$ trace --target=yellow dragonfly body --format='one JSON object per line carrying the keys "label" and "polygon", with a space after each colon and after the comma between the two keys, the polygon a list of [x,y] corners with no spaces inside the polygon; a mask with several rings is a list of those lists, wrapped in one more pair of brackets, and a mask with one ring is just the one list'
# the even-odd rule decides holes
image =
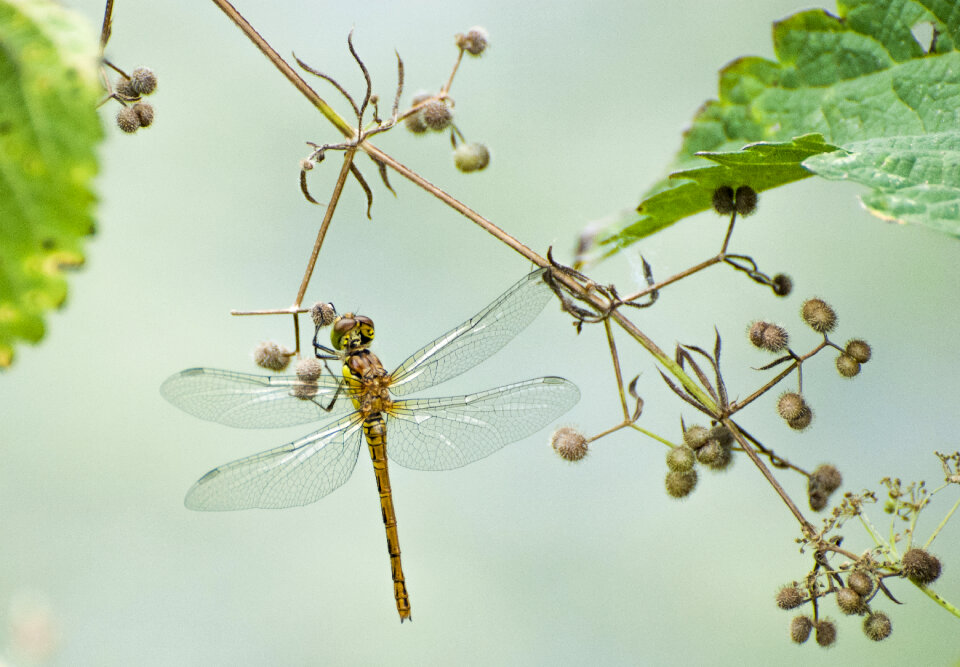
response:
{"label": "yellow dragonfly body", "polygon": [[348,312],[334,321],[331,336],[337,358],[343,362],[343,377],[324,374],[309,383],[295,376],[265,376],[202,368],[190,368],[167,379],[160,393],[174,405],[195,416],[234,427],[263,428],[289,426],[349,413],[295,442],[220,466],[200,478],[187,493],[185,506],[198,510],[231,510],[253,508],[280,508],[310,504],[342,485],[353,471],[362,440],[366,439],[377,483],[390,558],[396,605],[401,621],[410,618],[411,610],[403,572],[387,460],[418,470],[449,470],[479,460],[507,444],[531,435],[567,411],[580,399],[577,386],[560,377],[541,377],[465,396],[397,400],[393,399],[449,380],[491,356],[531,322],[552,296],[540,269],[524,278],[477,315],[414,353],[390,374],[369,347],[375,331],[371,319]]}

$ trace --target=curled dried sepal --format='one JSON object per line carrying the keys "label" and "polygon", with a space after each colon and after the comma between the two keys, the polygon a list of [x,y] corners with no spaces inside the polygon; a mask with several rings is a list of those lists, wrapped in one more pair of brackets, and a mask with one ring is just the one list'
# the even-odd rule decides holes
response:
{"label": "curled dried sepal", "polygon": [[568,461],[575,462],[584,458],[588,452],[588,444],[583,434],[577,429],[573,427],[561,427],[552,434],[550,441],[553,448],[560,457]]}
{"label": "curled dried sepal", "polygon": [[255,349],[253,355],[254,362],[259,366],[269,370],[278,372],[287,368],[294,353],[287,348],[273,341],[265,341],[258,344]]}

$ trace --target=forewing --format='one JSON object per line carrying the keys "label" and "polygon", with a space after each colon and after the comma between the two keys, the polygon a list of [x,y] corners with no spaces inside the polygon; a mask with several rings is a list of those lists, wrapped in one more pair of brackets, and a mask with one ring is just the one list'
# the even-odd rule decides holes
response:
{"label": "forewing", "polygon": [[214,511],[265,508],[276,509],[312,503],[341,486],[349,477],[356,463],[362,435],[362,418],[358,415],[352,415],[297,441],[223,465],[210,471],[197,481],[186,495],[185,504],[188,509]]}
{"label": "forewing", "polygon": [[414,353],[392,373],[391,391],[399,397],[438,384],[458,375],[494,354],[529,324],[542,310],[553,293],[543,279],[544,268],[529,274],[474,317]]}
{"label": "forewing", "polygon": [[513,384],[487,391],[465,396],[398,401],[387,415],[387,453],[390,458],[405,467],[422,470],[445,470],[459,467],[481,459],[504,446],[534,433],[566,412],[580,399],[579,389],[572,383],[559,377],[544,377]]}
{"label": "forewing", "polygon": [[274,428],[307,423],[342,414],[353,407],[349,398],[341,391],[332,410],[328,412],[324,410],[336,393],[341,380],[325,373],[316,382],[316,393],[308,398],[298,398],[294,392],[310,394],[313,390],[312,385],[307,392],[297,389],[305,385],[295,376],[267,376],[204,368],[192,368],[173,375],[162,384],[161,393],[170,403],[196,417],[238,428]]}

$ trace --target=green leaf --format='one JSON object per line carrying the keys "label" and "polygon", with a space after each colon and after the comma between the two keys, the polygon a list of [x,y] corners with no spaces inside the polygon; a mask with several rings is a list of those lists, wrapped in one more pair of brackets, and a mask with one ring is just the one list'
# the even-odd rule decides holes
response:
{"label": "green leaf", "polygon": [[46,0],[0,0],[0,367],[10,366],[16,341],[38,342],[44,335],[44,313],[63,304],[67,291],[63,270],[83,264],[82,239],[93,232],[92,206],[96,200],[89,186],[97,171],[95,148],[103,133],[96,110],[100,89],[97,79],[98,41],[83,19]]}
{"label": "green leaf", "polygon": [[[894,159],[912,160],[912,151],[924,152],[926,145],[916,143],[919,136],[960,133],[960,51],[960,11],[956,0],[840,0],[836,17],[822,10],[804,11],[774,24],[773,38],[776,61],[751,56],[734,61],[720,71],[719,99],[707,102],[696,115],[671,168],[672,175],[651,187],[634,215],[620,219],[599,235],[601,243],[612,245],[610,253],[710,206],[712,187],[751,184],[757,191],[789,183],[821,169],[832,178],[847,178],[873,186],[888,182],[864,172],[866,164],[875,162],[880,145],[869,142],[885,139]],[[863,198],[868,209],[886,218],[919,223],[956,234],[958,217],[946,204],[960,185],[960,172],[945,172],[928,197],[918,195],[927,172],[915,172],[910,193],[878,189]],[[858,150],[871,150],[856,164],[857,174],[840,174],[838,159]],[[932,44],[920,45],[911,29],[925,22],[934,27]],[[768,141],[765,155],[758,161],[757,148],[743,146]],[[834,160],[821,161],[811,156],[827,152],[835,153]],[[770,174],[760,176],[765,161],[773,163]],[[702,167],[704,157],[724,167]]]}
{"label": "green leaf", "polygon": [[960,131],[912,137],[889,137],[851,143],[843,150],[817,155],[804,161],[804,166],[821,176],[835,180],[850,180],[870,187],[874,191],[862,197],[863,204],[877,216],[889,220],[922,224],[945,233],[960,237]]}

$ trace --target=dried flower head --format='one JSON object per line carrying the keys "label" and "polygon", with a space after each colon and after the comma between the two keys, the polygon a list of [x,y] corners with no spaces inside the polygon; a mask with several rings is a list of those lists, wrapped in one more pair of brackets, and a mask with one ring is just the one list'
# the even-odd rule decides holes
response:
{"label": "dried flower head", "polygon": [[827,505],[829,498],[829,494],[823,490],[818,488],[808,488],[808,500],[811,510],[818,512],[824,509]]}
{"label": "dried flower head", "polygon": [[266,341],[258,344],[255,349],[253,354],[254,362],[259,366],[269,370],[278,372],[287,368],[294,353],[287,348],[273,341]]}
{"label": "dried flower head", "polygon": [[940,576],[942,568],[941,564],[938,558],[921,548],[912,548],[904,554],[901,564],[903,573],[912,581],[919,584],[925,585],[933,582]]}
{"label": "dried flower head", "polygon": [[442,101],[436,100],[427,103],[422,109],[421,113],[423,121],[430,130],[441,131],[449,127],[452,121],[452,112],[449,106]]}
{"label": "dried flower head", "polygon": [[119,128],[126,133],[132,133],[139,129],[140,125],[139,117],[132,107],[123,106],[117,113],[116,121]]}
{"label": "dried flower head", "polygon": [[790,428],[794,430],[801,431],[809,427],[812,422],[813,415],[812,411],[808,406],[806,411],[803,412],[798,416],[792,419],[787,420],[787,423]]}
{"label": "dried flower head", "polygon": [[131,79],[122,76],[117,79],[115,86],[115,91],[120,95],[126,98],[130,98],[131,99],[139,97],[138,93],[132,88]]}
{"label": "dried flower head", "polygon": [[709,439],[709,432],[705,427],[696,425],[688,428],[684,431],[683,436],[684,442],[692,449],[697,450],[705,445]]}
{"label": "dried flower head", "polygon": [[807,616],[800,615],[793,618],[790,624],[790,636],[792,641],[798,644],[805,643],[809,638],[813,625],[812,620]]}
{"label": "dried flower head", "polygon": [[685,472],[693,469],[696,459],[694,452],[691,448],[685,445],[673,447],[668,451],[666,458],[666,462],[669,469],[674,471]]}
{"label": "dried flower head", "polygon": [[698,480],[698,476],[695,468],[687,471],[670,470],[667,474],[665,480],[665,487],[667,492],[671,497],[678,498],[683,498],[690,494],[696,486]]}
{"label": "dried flower head", "polygon": [[578,429],[571,427],[561,427],[554,432],[551,437],[551,445],[558,455],[565,460],[573,462],[583,459],[588,454],[588,444],[585,437]]}
{"label": "dried flower head", "polygon": [[861,339],[853,339],[848,341],[845,348],[845,352],[862,364],[867,362],[871,359],[872,353],[871,346],[865,341]]}
{"label": "dried flower head", "polygon": [[781,588],[777,593],[775,598],[777,606],[781,609],[788,610],[796,608],[805,602],[805,594],[795,585],[789,585]]}
{"label": "dried flower head", "polygon": [[486,30],[478,25],[469,30],[464,34],[457,34],[455,38],[457,46],[473,56],[480,56],[488,46],[489,36]]}
{"label": "dried flower head", "polygon": [[308,357],[298,361],[295,367],[297,378],[303,382],[313,383],[317,381],[322,373],[323,367],[321,361],[316,358]]}
{"label": "dried flower head", "polygon": [[154,72],[150,68],[144,67],[138,67],[131,72],[130,81],[130,89],[134,91],[137,95],[150,95],[157,89],[157,78]]}
{"label": "dried flower head", "polygon": [[809,482],[810,486],[816,486],[824,490],[828,493],[832,493],[841,486],[843,481],[841,473],[835,466],[828,464],[822,464],[815,469],[811,475]]}
{"label": "dried flower head", "polygon": [[820,298],[811,298],[804,302],[801,309],[801,317],[811,328],[820,333],[828,333],[834,329],[837,323],[837,316],[833,308]]}
{"label": "dried flower head", "polygon": [[310,382],[299,382],[291,386],[291,394],[298,399],[305,400],[311,399],[318,393],[319,387],[316,383]]}
{"label": "dried flower head", "polygon": [[892,624],[890,619],[884,612],[872,612],[864,619],[863,630],[866,636],[874,641],[880,641],[890,636],[892,629]]}
{"label": "dried flower head", "polygon": [[454,151],[454,160],[456,168],[463,173],[468,173],[482,170],[488,166],[490,159],[490,153],[485,145],[478,143],[462,143]]}
{"label": "dried flower head", "polygon": [[310,313],[312,321],[316,327],[324,327],[330,325],[336,317],[336,311],[332,303],[320,302],[316,302],[311,308]]}
{"label": "dried flower head", "polygon": [[696,455],[698,461],[709,468],[716,470],[723,470],[727,468],[732,460],[731,450],[729,446],[725,446],[715,439],[709,439],[705,446],[697,450]]}

